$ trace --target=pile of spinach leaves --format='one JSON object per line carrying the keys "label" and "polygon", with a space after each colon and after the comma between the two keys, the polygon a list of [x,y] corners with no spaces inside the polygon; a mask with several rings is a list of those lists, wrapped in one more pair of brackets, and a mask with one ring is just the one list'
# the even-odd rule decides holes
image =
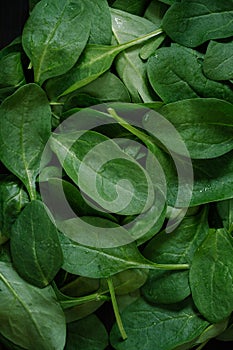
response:
{"label": "pile of spinach leaves", "polygon": [[[224,341],[233,341],[233,75],[233,0],[42,0],[30,2],[30,15],[24,27],[22,36],[0,51],[0,161],[4,171],[0,177],[0,342],[6,349],[71,350],[103,350],[111,347],[117,350],[166,350],[203,349],[212,337]],[[43,202],[39,187],[39,173],[42,185],[50,185],[48,197],[53,196],[59,204],[58,187],[62,186],[68,202],[77,216],[94,227],[119,228],[125,233],[123,226],[131,222],[141,212],[147,190],[144,182],[150,172],[146,165],[149,155],[148,148],[165,172],[167,188],[166,200],[158,219],[152,222],[158,211],[157,196],[148,201],[144,218],[132,227],[132,235],[141,230],[145,233],[133,242],[117,247],[103,248],[81,244],[61,232],[54,223],[57,218],[68,226],[73,236],[85,229],[72,217],[65,217],[63,211],[51,213]],[[143,130],[146,123],[150,123],[145,116],[145,108],[156,110],[174,126],[185,142],[191,156],[194,174],[194,185],[189,208],[175,207],[177,192],[177,176],[172,157],[166,149],[150,135]],[[119,156],[112,166],[101,169],[98,188],[105,201],[113,201],[116,186],[121,177],[133,183],[132,202],[120,212],[101,210],[88,182],[81,188],[77,186],[80,162],[93,147],[107,140]],[[81,118],[94,113],[90,107],[99,104],[107,106],[105,111],[94,109],[98,119],[115,121],[85,132],[69,151],[64,162],[64,151],[75,130],[67,130],[63,136],[52,132],[64,121],[75,113]],[[169,216],[173,215],[174,226],[184,208],[187,214],[169,235],[165,229]],[[49,138],[50,147],[41,167],[42,154]],[[139,118],[139,127],[132,127],[135,109]],[[110,306],[115,313],[116,323],[111,327]],[[98,205],[93,207],[83,199],[83,193]],[[55,160],[62,162],[63,170],[61,177]],[[151,176],[151,187],[156,188],[158,178]],[[126,199],[131,187],[121,190]]]}

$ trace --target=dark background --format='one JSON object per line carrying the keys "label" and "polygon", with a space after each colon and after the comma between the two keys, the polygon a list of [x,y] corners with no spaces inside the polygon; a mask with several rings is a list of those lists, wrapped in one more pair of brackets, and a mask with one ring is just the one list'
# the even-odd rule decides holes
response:
{"label": "dark background", "polygon": [[[27,0],[20,0],[16,1],[12,0],[0,0],[0,48],[2,48],[9,44],[11,41],[21,34],[24,24],[28,16],[29,12],[29,6]],[[211,340],[204,348],[204,350],[233,350],[233,342],[222,342],[215,340]],[[114,316],[110,307],[105,304],[98,312],[98,316],[106,323],[106,319],[113,321],[114,320]],[[0,343],[0,350],[3,349]],[[111,327],[110,323],[108,326],[107,328]],[[108,349],[112,349],[110,346]]]}

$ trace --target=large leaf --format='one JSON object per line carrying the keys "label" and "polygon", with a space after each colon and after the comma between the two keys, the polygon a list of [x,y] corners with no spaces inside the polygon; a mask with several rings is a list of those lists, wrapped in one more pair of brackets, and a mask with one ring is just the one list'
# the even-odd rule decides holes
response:
{"label": "large leaf", "polygon": [[0,262],[0,311],[1,329],[0,333],[6,338],[25,349],[63,350],[65,344],[66,330],[64,315],[60,306],[56,299],[55,294],[51,286],[41,289],[33,286],[22,280],[9,263]]}
{"label": "large leaf", "polygon": [[[179,133],[188,148],[191,158],[203,158],[201,159],[214,158],[220,156],[232,150],[233,148],[233,105],[225,101],[214,99],[191,99],[174,102],[164,106],[158,111],[169,120]],[[154,119],[148,116],[144,124],[147,128],[156,134],[156,129],[158,125],[154,123]],[[164,139],[169,141],[169,136],[166,130],[164,130]]]}
{"label": "large leaf", "polygon": [[103,208],[111,212],[130,215],[141,213],[149,209],[153,202],[154,196],[153,188],[150,179],[144,169],[131,157],[122,151],[116,143],[99,133],[91,131],[84,133],[54,134],[51,140],[51,147],[58,157],[64,169],[68,175],[80,188],[87,195]]}
{"label": "large leaf", "polygon": [[22,184],[18,180],[12,176],[7,176],[1,180],[0,185],[0,229],[1,233],[7,237],[9,237],[11,233],[11,229],[14,222],[20,213],[22,209],[28,202],[28,198],[27,194],[24,189]]}
{"label": "large leaf", "polygon": [[[153,92],[148,87],[146,71],[146,64],[139,56],[141,46],[137,46],[125,51],[118,56],[116,62],[116,69],[120,77],[130,92],[133,102],[149,102],[153,100]],[[121,44],[134,39],[140,36],[148,33],[158,28],[156,25],[146,19],[118,10],[111,10],[112,18],[112,23],[113,33],[117,43]]]}
{"label": "large leaf", "polygon": [[233,262],[232,258],[233,254],[233,238],[223,229],[216,230],[212,229],[207,237],[195,254],[193,260],[190,271],[190,283],[193,299],[198,309],[204,317],[212,323],[216,323],[222,321],[232,313],[233,309],[233,286],[232,282],[233,276]]}
{"label": "large leaf", "polygon": [[202,97],[213,97],[225,100],[233,103],[233,93],[228,85],[208,79],[203,73],[202,64],[203,56],[197,51],[183,47],[177,44],[173,44],[169,47],[164,47],[157,50],[154,56],[150,56],[148,63],[148,75],[150,83],[155,91],[165,103],[173,102],[184,99]]}
{"label": "large leaf", "polygon": [[[161,268],[174,270],[187,268],[187,265],[170,265],[172,264],[161,265],[151,262],[142,256],[137,248],[135,243],[128,244],[123,246],[111,248],[100,248],[93,246],[84,246],[67,237],[68,236],[73,236],[78,235],[78,223],[80,226],[80,221],[78,222],[73,219],[67,221],[65,227],[67,235],[60,234],[60,241],[64,258],[63,268],[67,271],[73,274],[94,278],[105,278],[125,270],[132,268],[157,269]],[[103,219],[96,220],[96,218],[86,218],[90,224],[96,224],[96,227],[93,226],[94,233],[98,229],[97,225],[102,224],[102,236],[103,234],[103,225],[105,225],[105,229],[104,233],[105,235],[109,234],[109,229],[117,226]],[[113,242],[116,237],[112,237]],[[89,241],[93,244],[94,240]],[[86,234],[86,231],[80,232]]]}
{"label": "large leaf", "polygon": [[231,0],[186,0],[174,3],[164,16],[162,26],[166,33],[176,42],[189,47],[195,47],[211,39],[226,38],[232,36],[233,6],[233,1]]}
{"label": "large leaf", "polygon": [[51,89],[57,92],[56,95],[58,97],[64,96],[86,85],[96,79],[108,70],[109,70],[115,58],[120,52],[133,46],[141,43],[154,37],[158,35],[163,31],[158,30],[152,32],[148,34],[121,45],[112,46],[102,45],[87,45],[83,53],[78,61],[71,70],[64,74],[60,77],[52,79],[47,83],[46,89]]}
{"label": "large leaf", "polygon": [[222,43],[211,41],[208,46],[206,54],[204,60],[203,67],[205,75],[210,79],[217,80],[228,80],[233,79],[233,41],[226,43]]}
{"label": "large leaf", "polygon": [[59,1],[55,0],[41,0],[32,11],[23,31],[23,46],[26,53],[31,60],[34,71],[34,80],[41,85],[45,80],[54,76],[61,75],[67,71],[74,65],[84,48],[88,39],[91,25],[91,17],[89,14],[90,9],[89,2],[82,0],[77,1],[69,0],[63,0]]}
{"label": "large leaf", "polygon": [[28,191],[32,199],[36,197],[35,186],[35,179],[39,172],[41,156],[45,145],[50,135],[51,125],[51,116],[50,107],[46,96],[43,90],[35,84],[27,84],[19,89],[2,103],[0,109],[0,159],[9,170],[21,179]]}
{"label": "large leaf", "polygon": [[14,224],[12,230],[11,239],[10,241],[13,263],[20,275],[27,281],[39,287],[43,287],[49,284],[53,279],[63,263],[63,258],[56,228],[47,213],[43,203],[39,201],[33,201],[26,206]]}
{"label": "large leaf", "polygon": [[110,339],[112,344],[116,350],[133,350],[138,349],[155,350],[169,350],[174,349],[178,346],[186,343],[194,339],[202,333],[204,329],[208,326],[208,322],[199,317],[190,303],[180,305],[173,309],[166,309],[162,307],[152,305],[147,303],[142,299],[138,299],[138,300],[125,309],[122,314],[122,319],[128,338],[124,341],[121,340],[119,332],[116,325],[112,328]]}
{"label": "large leaf", "polygon": [[[194,254],[196,250],[208,234],[207,211],[205,210],[196,216],[186,217],[178,227],[174,231],[169,234],[162,232],[160,233],[151,240],[142,253],[149,259],[161,263],[166,263],[171,262],[177,264],[186,262],[191,263]],[[150,271],[149,274],[148,279],[142,290],[144,295],[148,301],[156,303],[175,303],[184,299],[191,293],[188,278],[188,271]]]}
{"label": "large leaf", "polygon": [[78,322],[69,323],[67,329],[67,340],[65,350],[73,350],[77,349],[82,350],[104,350],[108,344],[108,335],[106,330],[104,326],[100,320],[94,314],[87,317],[82,320],[76,321]]}

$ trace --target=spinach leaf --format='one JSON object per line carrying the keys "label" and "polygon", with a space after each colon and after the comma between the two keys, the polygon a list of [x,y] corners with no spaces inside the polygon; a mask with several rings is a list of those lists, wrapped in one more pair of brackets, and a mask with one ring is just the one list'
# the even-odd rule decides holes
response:
{"label": "spinach leaf", "polygon": [[233,61],[233,42],[225,43],[221,43],[213,41],[210,41],[204,58],[203,69],[205,74],[209,79],[218,80],[228,80],[233,79],[233,67],[232,69]]}
{"label": "spinach leaf", "polygon": [[89,3],[82,0],[75,2],[71,0],[52,1],[41,0],[32,11],[23,31],[23,35],[22,40],[24,49],[31,61],[34,69],[34,80],[41,85],[47,79],[64,73],[70,69],[75,63],[83,50],[87,42],[89,36],[91,24],[91,17],[89,14]]}
{"label": "spinach leaf", "polygon": [[26,349],[38,348],[48,350],[54,349],[59,350],[63,350],[65,342],[66,331],[64,315],[60,306],[56,299],[55,294],[51,286],[41,289],[33,286],[22,280],[9,263],[0,262],[0,295],[1,293],[0,304],[1,334],[8,339],[19,346]]}
{"label": "spinach leaf", "polygon": [[152,204],[154,197],[151,182],[147,174],[141,166],[132,158],[122,151],[116,143],[101,134],[91,131],[84,133],[60,134],[54,134],[51,140],[51,147],[58,157],[64,169],[71,179],[79,186],[81,190],[96,202],[100,206],[106,210],[125,215],[134,215],[146,211]]}
{"label": "spinach leaf", "polygon": [[94,315],[90,315],[82,320],[75,322],[69,323],[67,329],[67,342],[64,350],[74,350],[78,348],[80,350],[104,350],[108,344],[108,336],[105,328],[101,321]]}
{"label": "spinach leaf", "polygon": [[[135,243],[131,243],[123,246],[110,248],[100,248],[93,246],[82,245],[69,238],[77,234],[77,221],[70,219],[66,224],[65,231],[67,235],[60,234],[60,241],[63,253],[64,259],[63,269],[73,274],[78,275],[95,278],[106,278],[122,271],[133,268],[150,269],[166,269],[170,270],[183,269],[188,268],[187,264],[178,265],[168,264],[159,264],[151,262],[142,256],[137,248]],[[95,231],[97,231],[98,225],[102,224],[102,228],[105,223],[105,228],[109,228],[116,227],[116,225],[103,219],[97,221],[94,217],[88,219],[84,217],[90,224],[96,224]]]}
{"label": "spinach leaf", "polygon": [[[107,72],[92,82],[79,89],[72,94],[67,96],[65,99],[63,110],[66,111],[77,106],[86,107],[93,105],[93,100],[97,104],[109,102],[130,102],[130,97],[129,93],[127,89],[120,79],[115,75],[110,72]],[[88,101],[88,97],[90,102],[89,105],[86,101]],[[49,93],[50,95],[50,91],[46,91]],[[86,99],[84,104],[84,98]]]}
{"label": "spinach leaf", "polygon": [[230,87],[226,84],[214,81],[207,78],[203,73],[202,67],[203,55],[197,51],[183,47],[177,44],[174,44],[170,47],[164,47],[157,50],[154,56],[149,57],[147,70],[150,83],[155,91],[161,98],[166,103],[174,102],[180,100],[201,97],[213,97],[225,100],[229,102],[233,102],[233,93]]}
{"label": "spinach leaf", "polygon": [[[134,243],[120,247],[114,248],[98,248],[85,246],[81,245],[61,234],[60,239],[62,249],[64,257],[63,269],[73,274],[78,275],[95,278],[105,278],[127,269],[132,268],[149,268],[149,263],[138,251]],[[75,225],[77,231],[77,224]]]}
{"label": "spinach leaf", "polygon": [[[232,188],[233,177],[232,176],[233,164],[232,151],[220,157],[211,159],[197,159],[192,161],[194,173],[194,183],[190,205],[191,207],[207,203],[229,199],[233,197]],[[177,176],[175,167],[172,163],[171,157],[161,150],[156,154],[163,169],[166,169],[167,189],[167,201],[169,205],[174,206],[177,196],[178,185],[177,184]],[[185,205],[185,200],[187,196],[185,183],[179,187],[180,193],[179,201],[177,206],[181,207]],[[176,159],[179,166],[185,169],[186,164],[185,159]]]}
{"label": "spinach leaf", "polygon": [[122,314],[122,318],[128,337],[124,342],[121,341],[116,324],[112,329],[110,338],[111,342],[115,349],[120,350],[124,350],[143,349],[152,350],[156,348],[158,350],[169,350],[194,339],[201,334],[208,325],[208,322],[198,316],[190,302],[180,305],[175,310],[171,309],[167,309],[162,307],[149,304],[142,299],[138,299],[138,300],[125,309]]}
{"label": "spinach leaf", "polygon": [[[187,262],[191,263],[196,250],[208,234],[207,210],[202,210],[198,215],[184,218],[182,222],[172,233],[168,234],[164,232],[161,232],[153,238],[145,248],[143,254],[150,260],[162,263],[172,262],[177,264]],[[188,278],[188,271],[154,271],[149,272],[148,280],[142,288],[143,294],[149,302],[158,303],[176,303],[186,298],[191,293]]]}
{"label": "spinach leaf", "polygon": [[12,52],[7,55],[2,57],[0,60],[0,64],[1,68],[0,73],[0,87],[1,89],[5,87],[13,87],[17,88],[25,83],[25,79],[21,60],[21,56],[20,52]]}
{"label": "spinach leaf", "polygon": [[49,216],[43,203],[39,201],[33,201],[27,205],[17,219],[13,226],[10,243],[13,263],[20,276],[30,283],[42,288],[51,282],[60,268],[63,262],[63,258],[57,231]]}
{"label": "spinach leaf", "polygon": [[233,251],[233,241],[231,236],[223,229],[219,229],[217,230],[211,229],[207,237],[195,254],[191,265],[190,274],[190,285],[194,302],[201,314],[208,320],[213,323],[217,323],[222,321],[232,313],[233,309],[233,287],[232,283],[233,269],[232,257]]}
{"label": "spinach leaf", "polygon": [[17,218],[23,208],[28,202],[28,197],[21,183],[18,182],[17,179],[12,176],[7,176],[1,180],[0,185],[0,231],[4,236],[9,237],[11,234],[11,229],[13,224]]}
{"label": "spinach leaf", "polygon": [[[118,56],[115,64],[117,72],[129,91],[133,102],[149,102],[153,100],[153,94],[148,88],[146,72],[146,63],[142,61],[139,56],[140,46],[137,46],[125,51]],[[154,30],[158,27],[151,22],[143,18],[118,10],[111,10],[112,18],[112,23],[113,33],[117,43],[122,44],[128,41],[135,39],[135,37],[146,34]],[[152,41],[157,40],[153,38]]]}
{"label": "spinach leaf", "polygon": [[180,3],[176,2],[170,7],[164,16],[162,26],[166,33],[177,43],[190,47],[195,47],[211,39],[226,38],[232,36],[233,6],[233,0],[222,0],[221,2],[217,0],[182,0]]}
{"label": "spinach leaf", "polygon": [[[188,99],[186,100],[178,101],[164,106],[158,111],[169,120],[175,127],[184,141],[189,151],[191,158],[205,159],[218,157],[232,150],[233,148],[233,105],[224,101],[216,99]],[[155,131],[153,130],[159,126],[155,124],[148,114],[146,119],[144,119],[144,124],[148,130]],[[164,139],[168,138],[167,145],[170,137],[165,130],[164,133]]]}
{"label": "spinach leaf", "polygon": [[0,159],[9,170],[14,174],[19,177],[26,187],[32,200],[36,198],[35,180],[39,172],[40,161],[43,149],[50,135],[51,125],[51,116],[50,107],[46,96],[43,90],[35,84],[27,84],[19,89],[11,96],[4,100],[0,107],[0,141],[1,145],[0,152]]}
{"label": "spinach leaf", "polygon": [[110,68],[116,56],[122,51],[129,48],[139,44],[143,42],[158,35],[162,32],[161,28],[148,34],[135,39],[131,41],[125,43],[121,45],[110,46],[102,45],[87,45],[83,53],[78,61],[72,69],[68,72],[60,77],[52,79],[48,82],[46,89],[52,89],[57,91],[57,97],[61,97],[66,95],[82,87],[96,79]]}

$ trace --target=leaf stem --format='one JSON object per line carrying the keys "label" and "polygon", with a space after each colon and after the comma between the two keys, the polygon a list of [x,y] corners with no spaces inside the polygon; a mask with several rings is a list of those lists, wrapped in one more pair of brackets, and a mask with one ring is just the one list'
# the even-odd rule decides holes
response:
{"label": "leaf stem", "polygon": [[149,269],[153,269],[170,270],[184,270],[189,269],[189,264],[162,264],[150,262],[148,265],[146,265],[144,266]]}
{"label": "leaf stem", "polygon": [[116,319],[117,324],[121,335],[122,339],[125,340],[127,339],[127,335],[124,328],[119,311],[115,294],[114,286],[112,280],[110,276],[107,280],[108,285],[111,298],[114,312]]}
{"label": "leaf stem", "polygon": [[150,140],[150,136],[146,135],[145,133],[136,128],[130,124],[117,114],[115,110],[112,108],[108,108],[107,110],[111,117],[112,117],[123,127],[127,130],[129,131],[136,136],[147,146],[149,150],[152,150],[155,146],[153,142],[151,141]]}
{"label": "leaf stem", "polygon": [[102,295],[98,293],[94,293],[86,296],[75,298],[68,300],[59,300],[59,302],[64,310],[65,309],[66,309],[83,304],[88,302],[95,301],[104,301],[109,300],[109,297],[105,295]]}
{"label": "leaf stem", "polygon": [[124,43],[118,46],[122,50],[126,49],[150,39],[163,33],[163,29],[161,28],[158,29],[145,35],[141,36],[138,38],[132,40],[128,42]]}

